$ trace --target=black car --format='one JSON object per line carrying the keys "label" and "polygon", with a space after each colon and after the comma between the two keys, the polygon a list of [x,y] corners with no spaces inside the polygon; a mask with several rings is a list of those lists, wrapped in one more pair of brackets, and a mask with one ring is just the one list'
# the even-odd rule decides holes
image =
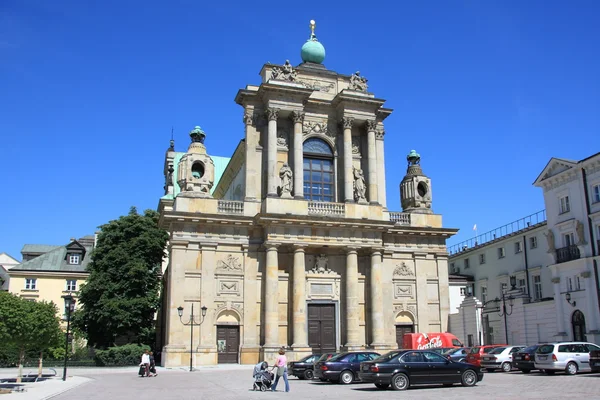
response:
{"label": "black car", "polygon": [[358,374],[361,362],[370,361],[380,356],[379,353],[367,351],[369,352],[348,352],[339,354],[325,361],[319,361],[315,364],[314,371],[314,376],[322,380],[327,380],[333,382],[337,382],[347,384],[351,383],[359,379]]}
{"label": "black car", "polygon": [[513,367],[518,369],[524,373],[529,373],[533,370],[536,369],[534,364],[535,360],[535,353],[537,349],[541,346],[541,344],[537,344],[525,348],[517,352],[512,356],[513,362],[512,361]]}
{"label": "black car", "polygon": [[480,367],[465,363],[454,362],[435,352],[422,350],[402,350],[391,352],[373,361],[361,363],[359,376],[361,381],[374,383],[377,388],[384,389],[391,385],[394,390],[406,390],[410,385],[431,384],[441,384],[448,386],[459,382],[464,386],[473,386],[483,379],[483,373]]}
{"label": "black car", "polygon": [[314,367],[314,363],[322,356],[319,354],[312,354],[301,359],[297,361],[289,362],[288,365],[288,371],[290,375],[295,376],[300,379],[313,379],[314,375],[313,369]]}
{"label": "black car", "polygon": [[[316,360],[315,361],[313,365],[313,375],[314,373],[314,365],[319,362],[323,362],[328,360],[337,355],[338,355],[338,353],[334,353],[328,352],[329,353],[324,353]],[[329,380],[321,376],[319,378],[320,381],[327,382],[325,381]]]}

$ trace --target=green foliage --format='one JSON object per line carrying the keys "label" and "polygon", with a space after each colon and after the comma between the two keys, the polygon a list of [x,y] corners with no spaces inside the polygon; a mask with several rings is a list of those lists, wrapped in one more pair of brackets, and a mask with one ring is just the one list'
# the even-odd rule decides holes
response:
{"label": "green foliage", "polygon": [[137,365],[140,363],[142,354],[147,350],[151,350],[148,345],[129,344],[116,347],[111,347],[106,350],[97,350],[95,359],[98,366],[120,366]]}
{"label": "green foliage", "polygon": [[164,257],[168,234],[158,226],[159,213],[147,209],[142,216],[132,207],[129,214],[100,227],[101,231],[88,268],[90,275],[86,283],[81,289],[79,299],[81,306],[79,310],[75,312],[73,320],[74,327],[84,333],[88,340],[89,345],[102,349],[113,345],[118,337],[134,337],[139,342],[148,342],[154,335],[154,315],[159,305],[159,292],[161,265]]}
{"label": "green foliage", "polygon": [[0,292],[0,314],[2,317],[0,320],[0,341],[5,345],[11,345],[22,351],[29,350],[42,351],[50,347],[59,345],[62,332],[60,326],[60,321],[57,315],[57,309],[54,303],[28,301],[16,295],[6,292]]}

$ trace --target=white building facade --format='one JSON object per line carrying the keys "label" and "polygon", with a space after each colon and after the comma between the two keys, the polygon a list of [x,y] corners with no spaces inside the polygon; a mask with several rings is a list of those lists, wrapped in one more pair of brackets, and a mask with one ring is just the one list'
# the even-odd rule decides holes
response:
{"label": "white building facade", "polygon": [[449,262],[450,273],[473,276],[473,285],[467,287],[468,294],[458,310],[451,308],[448,329],[469,345],[506,343],[518,345],[557,340],[584,340],[600,343],[599,324],[600,319],[598,273],[598,247],[600,235],[600,153],[579,162],[552,158],[533,185],[543,188],[546,209],[452,247]]}

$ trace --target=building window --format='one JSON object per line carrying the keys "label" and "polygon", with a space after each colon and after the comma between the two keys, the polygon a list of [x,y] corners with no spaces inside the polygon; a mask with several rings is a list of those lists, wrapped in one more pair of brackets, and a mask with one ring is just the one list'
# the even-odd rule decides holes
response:
{"label": "building window", "polygon": [[580,276],[575,276],[575,281],[574,279],[575,286],[575,290],[581,290],[581,287]]}
{"label": "building window", "polygon": [[479,261],[480,265],[485,264],[486,261],[485,254],[483,253],[479,255]]}
{"label": "building window", "polygon": [[72,265],[79,265],[80,261],[80,255],[78,254],[73,254],[69,255],[69,264]]}
{"label": "building window", "polygon": [[303,161],[304,183],[304,197],[309,200],[324,202],[334,202],[334,181],[333,152],[327,143],[321,139],[311,138],[304,142],[303,147],[304,157]]}
{"label": "building window", "polygon": [[573,289],[573,284],[572,279],[571,277],[567,277],[566,281],[567,287],[567,291],[572,291]]}
{"label": "building window", "polygon": [[522,244],[519,240],[519,242],[515,242],[515,254],[522,252]]}
{"label": "building window", "polygon": [[529,238],[530,248],[531,249],[537,248],[537,237],[534,236]]}
{"label": "building window", "polygon": [[598,185],[594,185],[592,189],[592,202],[595,203],[600,202],[600,184],[596,184]]}
{"label": "building window", "polygon": [[505,256],[505,249],[503,247],[499,247],[501,248],[498,248],[498,256],[499,260],[500,258],[504,258]]}
{"label": "building window", "polygon": [[76,291],[77,289],[77,281],[75,280],[67,280],[66,283],[66,291]]}
{"label": "building window", "polygon": [[501,282],[500,287],[500,292],[503,293],[508,289],[508,284],[504,282]]}
{"label": "building window", "polygon": [[562,214],[570,211],[570,209],[569,196],[564,196],[560,198],[560,208],[559,206],[560,214]]}
{"label": "building window", "polygon": [[541,300],[542,298],[542,290],[541,275],[535,275],[534,277],[533,275],[534,289],[534,300]]}
{"label": "building window", "polygon": [[464,268],[466,269],[470,268],[469,259],[467,258],[465,259],[464,260]]}
{"label": "building window", "polygon": [[487,300],[487,287],[483,286],[481,288],[481,300],[484,304]]}
{"label": "building window", "polygon": [[25,289],[28,290],[35,290],[37,287],[37,279],[35,278],[26,278],[25,281]]}
{"label": "building window", "polygon": [[517,287],[522,290],[524,291],[524,290],[526,286],[526,279],[524,278],[519,278],[517,281]]}
{"label": "building window", "polygon": [[564,234],[563,237],[564,246],[567,247],[568,247],[574,244],[574,236],[572,232],[570,233]]}
{"label": "building window", "polygon": [[466,296],[466,288],[462,287],[460,289],[460,295],[462,296]]}

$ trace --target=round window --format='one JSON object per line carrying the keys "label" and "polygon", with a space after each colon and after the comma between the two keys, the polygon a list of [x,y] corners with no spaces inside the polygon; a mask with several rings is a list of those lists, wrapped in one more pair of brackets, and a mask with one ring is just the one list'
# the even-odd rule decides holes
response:
{"label": "round window", "polygon": [[192,169],[192,176],[195,178],[202,178],[202,175],[203,177],[205,170],[204,171],[204,166],[201,162],[197,162],[193,164]]}
{"label": "round window", "polygon": [[419,195],[419,196],[424,197],[428,192],[428,188],[426,183],[424,182],[419,182],[418,186],[417,187],[417,191]]}

